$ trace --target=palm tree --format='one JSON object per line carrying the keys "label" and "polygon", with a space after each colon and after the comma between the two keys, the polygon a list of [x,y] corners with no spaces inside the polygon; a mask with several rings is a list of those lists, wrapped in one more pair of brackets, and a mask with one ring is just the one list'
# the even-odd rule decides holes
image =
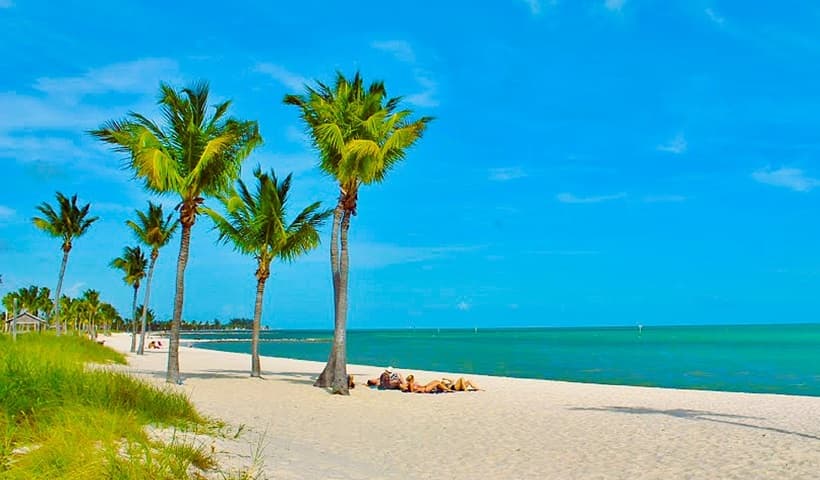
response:
{"label": "palm tree", "polygon": [[162,206],[149,202],[147,212],[137,211],[138,222],[129,220],[125,223],[131,228],[139,240],[147,247],[151,247],[150,264],[146,281],[144,301],[141,310],[141,332],[137,350],[137,355],[143,355],[146,335],[146,326],[151,284],[155,265],[159,254],[159,249],[167,245],[179,225],[178,221],[173,219],[173,215],[164,216]]}
{"label": "palm tree", "polygon": [[90,338],[96,338],[96,318],[101,305],[98,291],[89,289],[83,293],[82,299],[87,315],[88,313],[87,322],[87,332]]}
{"label": "palm tree", "polygon": [[410,110],[399,110],[400,98],[388,98],[383,82],[374,82],[366,89],[362,78],[357,72],[351,80],[339,73],[333,88],[317,81],[317,88],[307,86],[304,95],[286,95],[284,103],[298,107],[314,146],[319,152],[321,170],[335,178],[339,186],[339,197],[333,216],[330,252],[335,306],[334,340],[327,365],[316,381],[315,386],[330,387],[334,393],[348,394],[346,366],[346,332],[349,260],[348,255],[348,233],[351,216],[356,214],[359,186],[382,182],[389,170],[405,157],[406,150],[420,138],[432,118],[427,116],[412,121]]}
{"label": "palm tree", "polygon": [[62,238],[62,246],[63,256],[56,289],[54,305],[55,309],[53,317],[58,335],[61,331],[59,321],[60,302],[55,300],[60,298],[62,284],[69,255],[74,240],[85,234],[93,223],[98,220],[98,217],[88,217],[90,203],[80,208],[77,204],[77,194],[69,198],[57,191],[56,195],[59,212],[45,202],[35,208],[42,213],[43,217],[34,217],[32,220],[35,226],[53,237]]}
{"label": "palm tree", "polygon": [[104,302],[100,305],[99,310],[101,322],[105,334],[107,335],[119,316],[119,315],[116,309],[112,304]]}
{"label": "palm tree", "polygon": [[262,142],[257,123],[253,121],[242,121],[226,116],[231,101],[216,104],[212,115],[207,115],[208,83],[200,82],[178,92],[166,84],[162,84],[159,104],[165,124],[161,126],[139,113],[132,113],[124,120],[110,121],[91,133],[101,140],[114,145],[116,149],[129,155],[128,164],[150,192],[179,195],[181,238],[176,274],[176,287],[170,339],[166,381],[180,384],[179,367],[179,335],[184,296],[184,275],[189,253],[191,231],[205,197],[224,194],[238,177],[242,161]]}
{"label": "palm tree", "polygon": [[251,193],[243,181],[238,180],[236,191],[220,199],[227,212],[227,219],[211,209],[204,209],[213,220],[220,233],[219,240],[226,243],[230,242],[238,252],[256,257],[257,265],[255,274],[257,281],[254,315],[252,329],[252,354],[251,377],[260,377],[259,340],[264,289],[271,272],[270,263],[276,258],[288,262],[318,246],[320,241],[318,229],[330,214],[330,210],[320,211],[320,202],[311,203],[288,224],[286,217],[292,174],[280,182],[272,169],[267,175],[258,167],[253,171],[258,183],[256,193]]}
{"label": "palm tree", "polygon": [[155,319],[155,314],[153,309],[149,308],[145,308],[144,304],[137,307],[137,310],[143,312],[144,317],[143,318],[144,324],[146,329],[150,329],[150,326],[154,323]]}
{"label": "palm tree", "polygon": [[124,273],[123,281],[133,288],[132,313],[132,327],[131,346],[130,351],[135,353],[136,347],[136,335],[137,313],[136,309],[138,292],[142,278],[144,278],[147,261],[140,247],[125,247],[122,256],[118,257],[111,261],[110,266],[120,270]]}

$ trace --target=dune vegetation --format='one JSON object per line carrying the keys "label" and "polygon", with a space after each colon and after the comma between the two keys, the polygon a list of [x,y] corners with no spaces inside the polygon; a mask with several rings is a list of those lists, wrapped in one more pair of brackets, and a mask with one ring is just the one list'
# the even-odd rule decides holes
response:
{"label": "dune vegetation", "polygon": [[183,394],[160,388],[110,367],[126,361],[122,354],[80,336],[58,336],[51,334],[24,334],[15,341],[8,335],[0,335],[0,479],[40,479],[71,478],[163,479],[200,478],[201,473],[215,467],[215,460],[207,450],[190,442],[163,442],[151,436],[149,427],[177,429],[190,432],[215,431],[215,424],[200,416]]}

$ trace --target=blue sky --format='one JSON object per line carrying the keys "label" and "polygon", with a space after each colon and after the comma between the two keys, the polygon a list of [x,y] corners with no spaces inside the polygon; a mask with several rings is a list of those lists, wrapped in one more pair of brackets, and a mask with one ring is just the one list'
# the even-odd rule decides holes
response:
{"label": "blue sky", "polygon": [[[130,293],[107,263],[133,240],[123,223],[150,198],[121,168],[121,158],[83,132],[133,109],[153,116],[159,80],[181,85],[196,79],[209,79],[215,100],[233,98],[235,116],[258,120],[266,143],[246,162],[245,175],[257,164],[294,174],[294,206],[318,199],[333,205],[335,185],[316,171],[295,110],[280,103],[284,93],[296,93],[307,79],[331,80],[336,69],[386,81],[390,95],[399,95],[419,114],[436,116],[425,137],[383,184],[364,190],[351,230],[351,300],[350,327],[537,326],[796,322],[817,321],[820,314],[820,141],[820,43],[817,36],[820,7],[810,1],[766,6],[762,2],[614,0],[524,0],[464,2],[419,2],[391,8],[380,2],[364,2],[354,11],[336,2],[149,2],[54,2],[0,0],[0,163],[3,172],[0,199],[0,293],[33,283],[55,287],[60,254],[58,243],[35,230],[30,221],[37,203],[53,200],[54,192],[77,193],[102,219],[72,250],[64,287],[71,295],[93,287],[126,312]],[[252,316],[254,261],[216,244],[209,220],[202,218],[195,227],[187,276],[185,317],[195,320]],[[291,265],[276,266],[268,287],[263,323],[279,328],[331,328],[332,308],[326,233],[322,248]],[[170,316],[178,240],[161,253],[151,306],[164,318]]]}

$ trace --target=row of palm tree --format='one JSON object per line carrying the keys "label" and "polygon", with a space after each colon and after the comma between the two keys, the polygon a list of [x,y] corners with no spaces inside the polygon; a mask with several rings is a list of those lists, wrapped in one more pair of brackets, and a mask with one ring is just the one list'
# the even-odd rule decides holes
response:
{"label": "row of palm tree", "polygon": [[[400,108],[400,98],[388,98],[383,82],[375,82],[366,87],[359,73],[349,79],[338,73],[333,87],[317,82],[299,95],[286,95],[283,103],[297,107],[318,156],[318,167],[337,181],[340,192],[334,210],[322,210],[320,202],[313,202],[288,222],[286,217],[291,174],[280,180],[273,170],[266,174],[258,166],[254,172],[256,187],[253,191],[239,179],[242,163],[263,142],[256,122],[229,117],[230,100],[208,108],[209,87],[204,81],[178,91],[163,82],[160,88],[161,123],[132,112],[123,119],[109,121],[90,134],[127,156],[127,165],[149,193],[178,196],[178,219],[164,216],[160,207],[149,203],[148,212],[138,212],[138,221],[127,223],[144,246],[151,248],[151,261],[147,278],[141,330],[144,337],[146,309],[149,303],[151,277],[161,247],[167,244],[177,227],[181,227],[166,381],[179,383],[179,333],[184,303],[185,276],[192,230],[200,214],[207,214],[215,223],[221,243],[230,243],[238,252],[256,257],[256,291],[253,326],[251,375],[260,376],[258,349],[264,291],[274,259],[289,262],[319,245],[319,228],[332,215],[330,256],[334,299],[334,340],[326,367],[315,382],[318,387],[330,387],[334,393],[348,394],[346,363],[346,334],[349,264],[348,239],[351,217],[356,215],[360,186],[382,182],[388,173],[406,154],[407,149],[421,138],[431,117],[411,119],[412,111]],[[76,195],[70,200],[58,193],[59,212],[44,204],[38,207],[45,217],[33,219],[36,225],[51,235],[63,239],[63,260],[56,290],[59,294],[72,241],[85,233],[96,218],[88,217],[89,206],[77,207]],[[123,271],[125,282],[134,288],[134,307],[141,280],[145,277],[145,259],[140,247],[129,247],[111,264]],[[224,213],[203,205],[206,198],[216,199]],[[132,325],[137,326],[135,307]],[[132,329],[132,346],[137,332]]]}
{"label": "row of palm tree", "polygon": [[30,286],[21,288],[16,291],[8,292],[2,299],[2,303],[7,312],[14,314],[24,310],[37,316],[44,316],[50,313],[53,307],[53,302],[50,297],[51,292],[49,288],[32,285]]}
{"label": "row of palm tree", "polygon": [[[63,331],[67,333],[72,325],[75,332],[85,329],[92,334],[98,324],[105,329],[123,324],[122,320],[117,311],[111,304],[100,301],[99,291],[88,289],[79,298],[74,298],[64,295],[60,296],[59,306],[64,327]],[[46,287],[39,287],[33,285],[10,292],[3,296],[2,303],[7,312],[12,315],[16,315],[23,311],[48,319],[57,306],[50,297],[50,289]],[[52,315],[50,321],[54,320]]]}

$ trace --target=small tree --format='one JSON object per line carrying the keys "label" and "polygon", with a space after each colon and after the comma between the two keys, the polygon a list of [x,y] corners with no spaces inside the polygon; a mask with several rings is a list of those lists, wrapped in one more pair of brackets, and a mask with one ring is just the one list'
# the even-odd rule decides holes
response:
{"label": "small tree", "polygon": [[111,263],[111,267],[121,270],[124,274],[123,279],[125,283],[133,288],[132,313],[132,327],[131,346],[130,351],[135,353],[136,347],[136,339],[137,311],[136,309],[138,292],[141,280],[145,277],[145,273],[147,262],[145,257],[140,247],[125,247],[122,256],[114,259]]}
{"label": "small tree", "polygon": [[304,209],[288,224],[286,217],[292,175],[279,182],[273,170],[267,175],[257,167],[253,174],[257,180],[257,189],[253,194],[242,181],[238,180],[236,191],[231,195],[222,197],[221,201],[227,213],[225,217],[210,209],[205,210],[213,220],[220,234],[220,241],[232,244],[238,252],[256,257],[257,265],[255,275],[257,283],[252,332],[252,354],[251,377],[261,376],[259,352],[259,340],[264,289],[271,272],[270,265],[275,258],[289,262],[318,246],[320,241],[318,229],[330,214],[330,210],[320,211],[320,202],[315,202]]}
{"label": "small tree", "polygon": [[31,219],[35,226],[49,235],[62,240],[62,248],[63,256],[55,295],[53,320],[56,326],[57,334],[60,335],[61,330],[59,320],[60,296],[69,254],[72,248],[74,240],[85,234],[93,223],[98,220],[98,217],[89,217],[90,203],[80,208],[77,203],[77,194],[69,198],[57,191],[56,195],[58,206],[57,210],[45,202],[36,208],[44,216]]}
{"label": "small tree", "polygon": [[168,244],[179,224],[170,213],[166,218],[161,205],[149,202],[147,212],[137,211],[137,222],[129,220],[126,223],[133,231],[140,242],[151,249],[150,262],[145,288],[144,302],[140,309],[141,315],[141,332],[137,350],[137,355],[143,355],[146,336],[146,327],[152,281],[154,269],[161,248]]}

